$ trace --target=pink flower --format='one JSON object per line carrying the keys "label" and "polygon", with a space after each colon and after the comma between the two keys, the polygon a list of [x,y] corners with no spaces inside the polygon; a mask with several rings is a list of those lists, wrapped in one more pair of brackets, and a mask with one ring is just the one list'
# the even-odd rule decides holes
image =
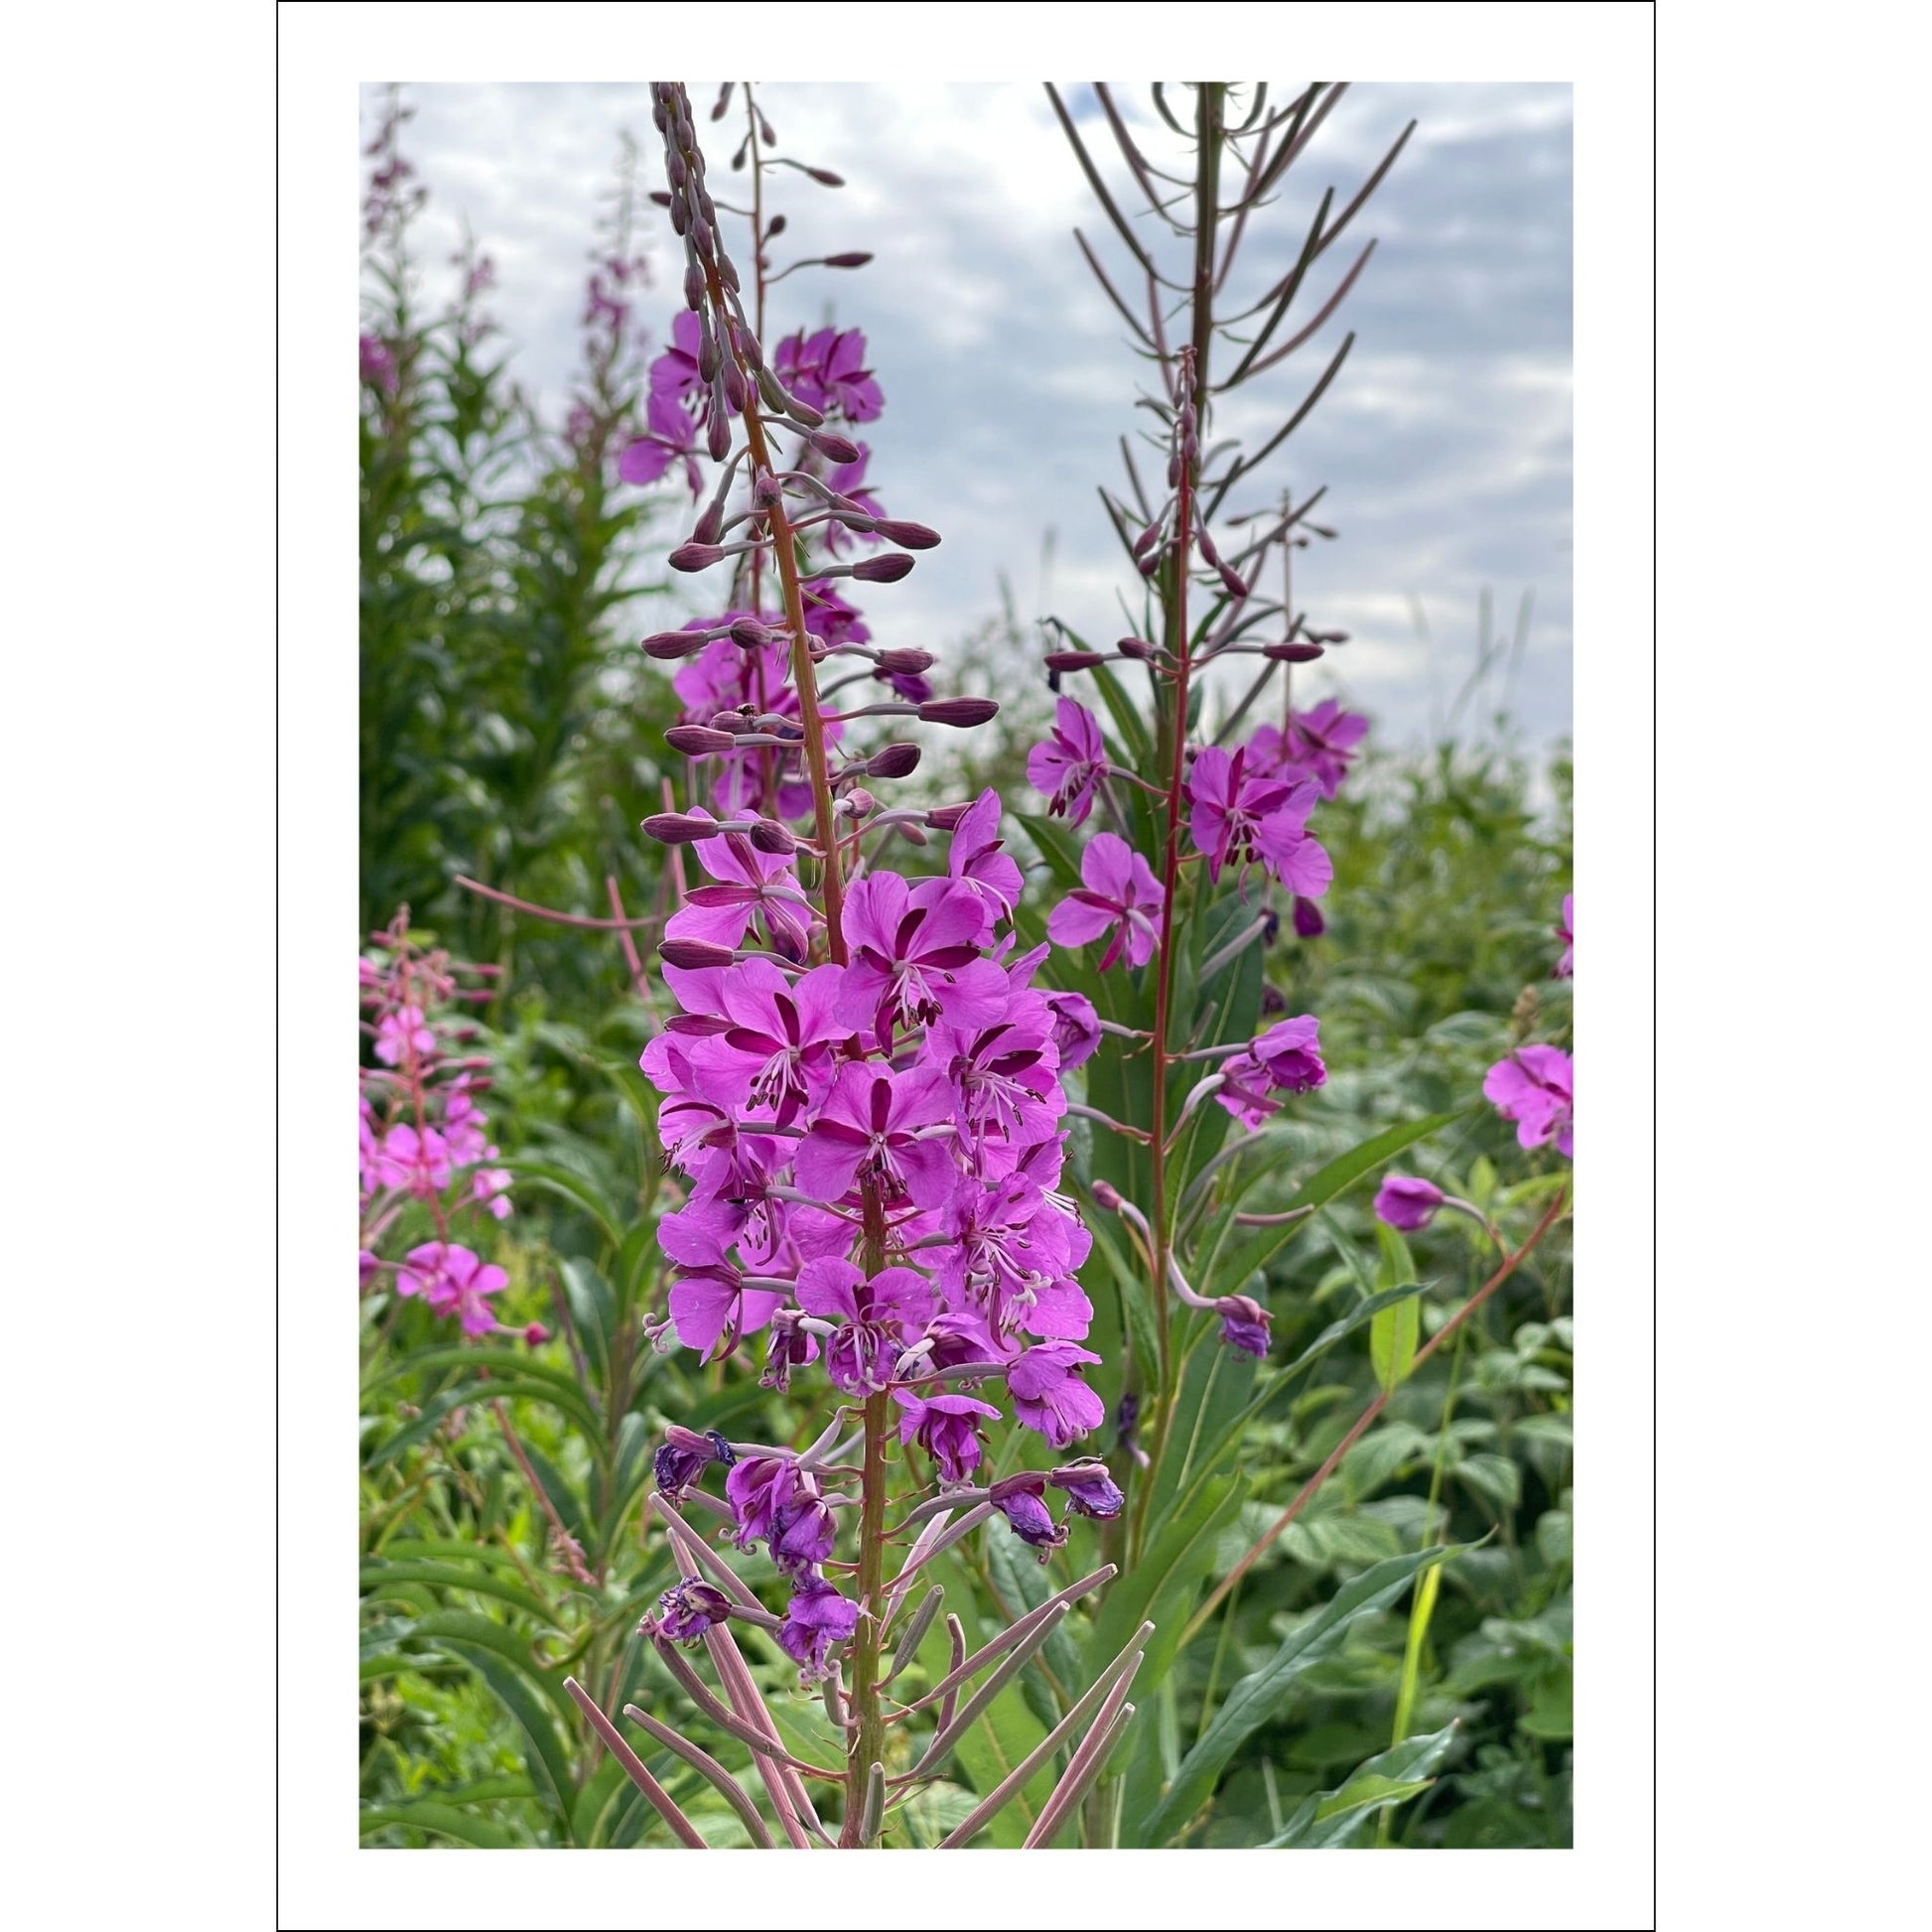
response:
{"label": "pink flower", "polygon": [[1326,1069],[1320,1054],[1317,1019],[1305,1015],[1281,1021],[1254,1039],[1248,1051],[1265,1070],[1271,1085],[1294,1092],[1306,1091],[1325,1083]]}
{"label": "pink flower", "polygon": [[426,1024],[422,1012],[414,1006],[408,1006],[385,1016],[378,1025],[374,1056],[385,1065],[395,1066],[412,1050],[419,1058],[433,1054],[437,1046],[436,1035]]}
{"label": "pink flower", "polygon": [[[811,906],[801,891],[787,855],[762,853],[741,832],[696,840],[691,848],[716,884],[696,886],[686,892],[683,905],[669,919],[664,929],[667,937],[696,939],[734,948],[740,946],[756,918],[770,949],[793,961],[803,961],[807,953]],[[689,816],[704,818],[712,816],[700,805]]]}
{"label": "pink flower", "polygon": [[1333,876],[1325,850],[1305,831],[1307,819],[1319,793],[1313,779],[1292,783],[1281,777],[1265,777],[1248,770],[1246,746],[1232,755],[1212,745],[1196,753],[1186,784],[1189,834],[1207,860],[1210,878],[1217,882],[1223,866],[1259,863],[1294,893],[1310,897],[1320,897]]}
{"label": "pink flower", "polygon": [[383,1138],[377,1161],[377,1177],[383,1186],[402,1188],[418,1198],[426,1199],[441,1193],[448,1185],[454,1169],[444,1137],[435,1127],[419,1130],[404,1122],[391,1127]]}
{"label": "pink flower", "polygon": [[[923,1066],[897,1074],[875,1062],[845,1066],[817,1119],[799,1145],[793,1167],[798,1186],[820,1201],[837,1202],[863,1173],[879,1179],[888,1196],[908,1196],[917,1207],[937,1208],[951,1195],[957,1172],[950,1149],[954,1097],[948,1080]],[[942,1125],[948,1130],[943,1137],[931,1132]]]}
{"label": "pink flower", "polygon": [[1141,967],[1151,957],[1159,942],[1158,920],[1166,897],[1147,861],[1115,833],[1098,833],[1088,843],[1081,860],[1083,888],[1074,890],[1049,915],[1046,933],[1053,944],[1067,946],[1086,945],[1106,933],[1112,935],[1098,967],[1106,971],[1125,950],[1130,966]]}
{"label": "pink flower", "polygon": [[1574,1071],[1571,1055],[1547,1043],[1520,1047],[1488,1070],[1482,1089],[1504,1119],[1517,1123],[1519,1144],[1528,1149],[1554,1140],[1560,1155],[1574,1159],[1573,1106]]}
{"label": "pink flower", "polygon": [[1381,1184],[1373,1203],[1376,1216],[1389,1226],[1405,1233],[1419,1231],[1429,1226],[1446,1197],[1443,1190],[1423,1178],[1389,1173]]}
{"label": "pink flower", "polygon": [[892,1397],[904,1411],[899,1423],[899,1439],[902,1445],[916,1441],[934,1458],[945,1482],[967,1481],[982,1457],[982,1446],[976,1417],[998,1420],[1002,1412],[993,1405],[971,1397],[941,1394],[927,1399],[898,1388]]}
{"label": "pink flower", "polygon": [[657,482],[680,458],[684,462],[686,482],[694,501],[702,493],[703,477],[696,458],[700,426],[670,393],[653,392],[646,411],[647,433],[630,441],[620,455],[619,474],[623,482],[642,484]]}
{"label": "pink flower", "polygon": [[484,1264],[470,1248],[434,1241],[411,1250],[398,1274],[398,1293],[407,1298],[420,1294],[439,1316],[459,1312],[465,1332],[477,1336],[498,1326],[483,1298],[499,1292],[509,1282],[505,1270],[492,1264]]}
{"label": "pink flower", "polygon": [[840,332],[827,327],[806,338],[802,332],[779,343],[774,359],[776,377],[795,397],[812,407],[855,424],[876,419],[883,412],[884,396],[870,370],[863,367],[867,341],[859,330]]}
{"label": "pink flower", "polygon": [[1566,895],[1563,900],[1561,920],[1555,933],[1563,943],[1564,949],[1552,972],[1552,977],[1567,978],[1574,976],[1574,895]]}
{"label": "pink flower", "polygon": [[1068,1340],[1048,1340],[1029,1348],[1008,1368],[1006,1380],[1020,1421],[1040,1433],[1054,1449],[1064,1449],[1078,1437],[1098,1427],[1106,1414],[1101,1398],[1081,1380],[1081,1364],[1099,1362],[1102,1357]]}
{"label": "pink flower", "polygon": [[1025,881],[1016,861],[1004,852],[999,830],[1001,807],[998,793],[989,788],[963,813],[952,834],[948,864],[948,876],[974,893],[986,909],[988,933],[995,923],[1010,920],[1021,897]]}
{"label": "pink flower", "polygon": [[1026,770],[1030,784],[1049,798],[1048,816],[1065,816],[1070,826],[1082,824],[1090,813],[1094,788],[1107,767],[1104,740],[1095,717],[1076,701],[1063,697],[1058,701],[1054,726],[1049,740],[1031,748]]}
{"label": "pink flower", "polygon": [[1324,798],[1333,798],[1356,754],[1354,750],[1369,728],[1365,716],[1344,712],[1336,700],[1327,698],[1308,712],[1294,713],[1288,738],[1289,759],[1312,772]]}
{"label": "pink flower", "polygon": [[880,872],[864,876],[847,896],[843,925],[851,956],[837,1006],[838,1017],[853,1029],[874,1029],[884,1045],[895,1024],[908,1028],[944,1020],[956,1026],[985,1026],[1001,1019],[1011,995],[1004,971],[979,951],[987,913],[977,890],[965,883],[933,879],[911,886],[898,874]]}

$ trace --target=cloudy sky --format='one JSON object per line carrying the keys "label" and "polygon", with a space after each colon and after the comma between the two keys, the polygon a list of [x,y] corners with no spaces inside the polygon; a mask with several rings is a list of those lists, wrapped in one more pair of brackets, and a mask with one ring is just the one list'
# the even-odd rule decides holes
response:
{"label": "cloudy sky", "polygon": [[[1317,625],[1347,628],[1354,639],[1297,687],[1340,689],[1392,739],[1419,738],[1445,717],[1473,664],[1484,589],[1506,638],[1527,593],[1534,607],[1507,696],[1524,736],[1540,744],[1568,732],[1571,714],[1571,99],[1568,85],[1361,84],[1350,89],[1292,173],[1282,200],[1253,216],[1231,289],[1258,293],[1285,271],[1326,187],[1341,206],[1412,117],[1418,131],[1351,231],[1317,267],[1295,314],[1307,320],[1369,234],[1380,246],[1339,313],[1295,355],[1243,389],[1219,430],[1262,438],[1294,409],[1350,328],[1358,341],[1332,387],[1235,507],[1328,484],[1321,512],[1340,539],[1300,555],[1296,599]],[[1112,263],[1121,256],[1038,86],[772,83],[759,92],[783,152],[846,177],[838,192],[782,171],[774,198],[789,219],[775,259],[868,247],[877,260],[859,273],[804,269],[774,290],[770,337],[829,319],[864,329],[888,408],[867,428],[874,485],[893,513],[932,523],[946,539],[901,585],[874,588],[867,612],[881,640],[942,648],[995,613],[1004,570],[1026,621],[1051,613],[1086,634],[1109,638],[1124,628],[1116,594],[1133,586],[1094,489],[1119,478],[1118,438],[1148,419],[1133,407],[1142,368],[1070,237],[1078,225]],[[432,197],[419,233],[425,260],[441,265],[465,220],[499,268],[495,309],[525,388],[554,403],[575,362],[586,249],[626,129],[639,138],[653,187],[657,160],[643,84],[411,85],[406,147]],[[1139,88],[1117,94],[1155,158],[1174,147]],[[665,232],[651,326],[667,330],[680,263]],[[710,133],[714,186],[726,179],[739,113]],[[1479,727],[1502,695],[1502,663],[1460,723]],[[1111,147],[1090,97],[1079,113],[1097,148]],[[716,86],[692,81],[693,99],[708,104]]]}

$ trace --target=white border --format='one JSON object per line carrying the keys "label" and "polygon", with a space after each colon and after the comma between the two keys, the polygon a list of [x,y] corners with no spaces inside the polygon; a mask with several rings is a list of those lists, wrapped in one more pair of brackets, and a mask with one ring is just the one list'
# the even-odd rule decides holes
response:
{"label": "white border", "polygon": [[785,48],[783,78],[870,79],[936,69],[958,79],[1030,79],[1089,63],[1101,9],[939,5],[833,10],[772,6],[287,5],[280,8],[282,699],[282,1165],[281,1923],[290,1928],[481,1924],[543,1927],[792,1922],[1140,1926],[1175,1923],[1622,1928],[1650,1923],[1651,1707],[1650,930],[1647,753],[1650,742],[1650,33],[1641,5],[1108,6],[1104,42],[1113,71],[1152,69],[1173,51],[1220,50],[1225,68],[1270,67],[1270,42],[1301,70],[1396,79],[1571,79],[1576,89],[1578,291],[1577,664],[1581,873],[1585,883],[1588,1194],[1578,1271],[1582,1330],[1578,1846],[1574,1852],[1268,1863],[1212,1852],[1064,1857],[1023,1865],[983,1853],[962,1884],[915,1883],[898,1862],[846,1861],[835,1888],[747,1873],[741,1919],[716,1865],[446,1851],[420,1858],[355,1850],[345,1633],[351,1630],[352,1438],[343,1397],[354,1364],[341,1327],[313,1317],[340,1298],[340,1037],[324,1017],[341,1011],[345,920],[354,904],[353,450],[344,354],[355,308],[356,83],[369,78],[582,79],[640,68],[712,70],[730,46]]}

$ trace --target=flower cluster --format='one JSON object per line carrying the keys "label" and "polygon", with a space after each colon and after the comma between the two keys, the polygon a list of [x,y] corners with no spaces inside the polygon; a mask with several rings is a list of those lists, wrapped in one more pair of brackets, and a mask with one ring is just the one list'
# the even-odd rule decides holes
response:
{"label": "flower cluster", "polygon": [[[486,1300],[507,1285],[507,1275],[450,1236],[460,1215],[504,1218],[511,1212],[508,1171],[489,1165],[498,1159],[480,1100],[487,1085],[485,1058],[460,1052],[468,1032],[449,1013],[462,1002],[486,998],[488,992],[461,984],[464,975],[488,976],[492,968],[453,966],[444,952],[423,949],[409,937],[403,913],[358,963],[368,1059],[359,1070],[360,1276],[365,1285],[393,1272],[397,1294],[422,1298],[436,1314],[459,1317],[465,1332],[477,1336],[499,1326]],[[427,1222],[435,1237],[410,1247],[399,1262],[381,1259],[378,1250],[399,1232]]]}
{"label": "flower cluster", "polygon": [[[652,373],[651,431],[624,452],[622,475],[648,482],[682,459],[700,495],[697,445],[725,470],[675,567],[692,573],[731,563],[732,609],[643,642],[650,656],[674,662],[683,716],[666,734],[702,800],[645,821],[652,837],[689,848],[702,873],[666,925],[658,957],[678,1009],[640,1060],[658,1094],[661,1143],[686,1191],[657,1231],[671,1270],[667,1312],[677,1341],[713,1360],[759,1348],[768,1387],[816,1377],[846,1402],[819,1443],[802,1452],[672,1432],[656,1465],[659,1491],[674,1500],[720,1464],[736,1545],[764,1548],[790,1588],[776,1640],[813,1676],[856,1628],[862,1606],[831,1581],[849,1472],[834,1445],[863,1410],[869,1454],[883,1459],[886,1428],[925,1454],[948,1501],[998,1514],[1042,1552],[1066,1538],[1042,1497],[1056,1484],[1076,1512],[1107,1516],[1122,1505],[1102,1465],[1080,1463],[973,1489],[1000,1405],[975,1392],[1003,1383],[1013,1416],[1059,1452],[1100,1424],[1103,1404],[1085,1381],[1092,1308],[1075,1280],[1091,1239],[1062,1189],[1064,1073],[1092,1051],[1100,1031],[1089,1003],[1034,984],[1047,948],[1021,949],[1014,925],[1023,874],[1003,843],[996,793],[932,811],[888,810],[873,789],[915,768],[916,745],[850,746],[860,720],[912,718],[966,728],[993,716],[992,701],[931,696],[925,651],[880,649],[842,583],[895,581],[939,537],[925,526],[889,518],[862,488],[869,452],[826,425],[876,420],[885,404],[856,330],[790,337],[765,363],[720,238],[682,87],[654,88],[676,230],[686,241],[686,308]],[[686,1580],[661,1604],[660,1636],[701,1629],[716,1606]],[[913,877],[881,863],[880,848],[901,833],[917,848],[944,841],[944,869]],[[875,701],[833,712],[823,701],[854,681],[887,687]],[[852,564],[833,561],[851,543],[897,545]]]}

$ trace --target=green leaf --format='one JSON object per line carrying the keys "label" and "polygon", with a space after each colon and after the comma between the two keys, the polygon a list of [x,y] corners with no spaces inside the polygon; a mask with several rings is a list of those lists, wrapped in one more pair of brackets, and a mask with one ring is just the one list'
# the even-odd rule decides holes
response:
{"label": "green leaf", "polygon": [[511,1665],[497,1650],[460,1639],[444,1637],[441,1645],[470,1664],[516,1721],[529,1746],[524,1760],[538,1799],[552,1811],[567,1835],[571,1828],[575,1788],[570,1753],[551,1719],[540,1692],[530,1683],[526,1672]]}
{"label": "green leaf", "polygon": [[517,1842],[501,1827],[475,1814],[447,1804],[425,1799],[363,1808],[359,1815],[359,1830],[364,1834],[394,1825],[422,1830],[477,1849],[511,1849]]}
{"label": "green leaf", "polygon": [[566,1164],[567,1150],[552,1148],[547,1162],[524,1156],[506,1157],[502,1164],[524,1183],[556,1193],[590,1216],[613,1247],[621,1241],[621,1212],[607,1199],[596,1177]]}
{"label": "green leaf", "polygon": [[1139,710],[1111,667],[1105,663],[1091,667],[1086,674],[1092,678],[1125,749],[1131,754],[1131,768],[1142,771],[1153,760],[1155,749],[1154,741]]}
{"label": "green leaf", "polygon": [[1311,1796],[1298,1810],[1282,1834],[1269,1841],[1265,1849],[1333,1849],[1356,1842],[1369,1818],[1427,1790],[1454,1739],[1457,1727],[1453,1723],[1439,1732],[1407,1739],[1363,1763],[1339,1788]]}
{"label": "green leaf", "polygon": [[423,1562],[395,1563],[376,1561],[361,1565],[360,1587],[366,1594],[379,1596],[397,1585],[424,1584],[495,1597],[529,1613],[547,1627],[558,1627],[553,1611],[537,1595],[482,1567],[466,1568],[458,1565]]}
{"label": "green leaf", "polygon": [[1271,1661],[1236,1684],[1204,1733],[1184,1759],[1171,1789],[1148,1816],[1143,1829],[1147,1842],[1160,1844],[1178,1834],[1205,1800],[1241,1745],[1274,1716],[1305,1672],[1339,1649],[1357,1619],[1392,1605],[1422,1570],[1459,1552],[1458,1548],[1438,1548],[1393,1558],[1359,1575],[1290,1634]]}
{"label": "green leaf", "polygon": [[1371,1364],[1379,1386],[1390,1393],[1407,1377],[1413,1365],[1420,1338],[1420,1302],[1413,1297],[1376,1313],[1371,1322],[1369,1341]]}

